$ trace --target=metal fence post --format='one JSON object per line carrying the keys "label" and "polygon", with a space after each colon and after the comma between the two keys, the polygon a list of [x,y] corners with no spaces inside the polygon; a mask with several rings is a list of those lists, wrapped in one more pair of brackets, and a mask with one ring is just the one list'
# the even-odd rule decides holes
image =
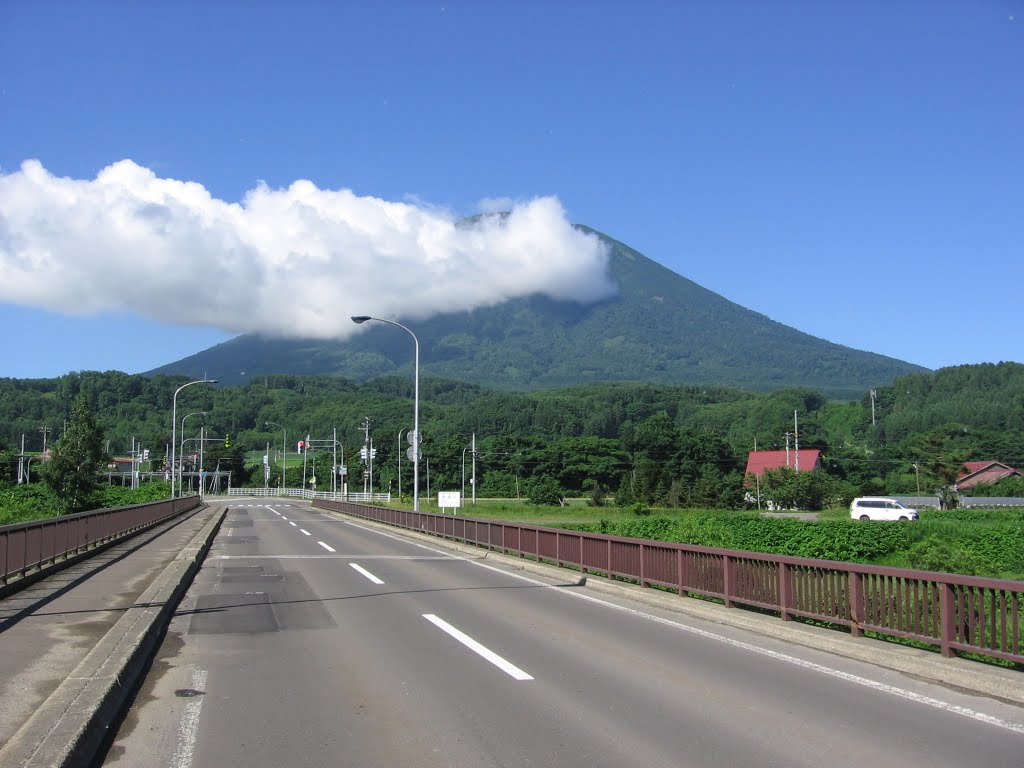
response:
{"label": "metal fence post", "polygon": [[732,556],[727,555],[723,555],[723,595],[725,608],[733,608],[732,594],[733,570],[734,565]]}
{"label": "metal fence post", "polygon": [[854,572],[849,572],[849,599],[850,603],[848,607],[850,622],[850,632],[852,637],[862,637],[863,633],[862,624],[865,618],[863,609],[864,603],[863,582],[863,578],[862,574]]}
{"label": "metal fence post", "polygon": [[945,657],[951,657],[955,655],[955,651],[950,644],[956,640],[956,616],[955,597],[953,587],[948,583],[943,583],[938,586],[940,590],[940,620],[941,624],[940,635],[940,644],[941,654]]}
{"label": "metal fence post", "polygon": [[792,617],[789,612],[792,607],[792,595],[790,577],[791,576],[788,564],[780,561],[778,571],[778,576],[779,582],[778,587],[780,610],[780,618],[784,621],[790,621]]}
{"label": "metal fence post", "polygon": [[641,587],[648,587],[645,578],[645,547],[642,542],[640,545],[639,572],[639,582]]}

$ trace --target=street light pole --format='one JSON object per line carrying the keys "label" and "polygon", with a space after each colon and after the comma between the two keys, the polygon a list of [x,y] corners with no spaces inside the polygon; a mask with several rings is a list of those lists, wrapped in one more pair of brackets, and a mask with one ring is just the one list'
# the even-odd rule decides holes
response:
{"label": "street light pole", "polygon": [[414,512],[419,512],[419,462],[421,437],[419,427],[419,341],[411,329],[397,322],[369,316],[352,316],[352,321],[357,324],[361,324],[369,320],[373,320],[395,326],[407,332],[413,338],[415,347],[414,372],[414,438],[412,442],[414,471],[413,484],[413,496]]}
{"label": "street light pole", "polygon": [[[171,462],[171,499],[175,498],[175,475],[176,457],[175,453],[177,445],[176,434],[177,421],[176,418],[176,400],[178,393],[185,388],[192,385],[201,383],[216,384],[218,380],[210,380],[205,378],[202,380],[196,380],[188,382],[177,389],[174,393],[172,400],[172,434],[171,449],[172,453]],[[178,489],[180,493],[180,484]]]}

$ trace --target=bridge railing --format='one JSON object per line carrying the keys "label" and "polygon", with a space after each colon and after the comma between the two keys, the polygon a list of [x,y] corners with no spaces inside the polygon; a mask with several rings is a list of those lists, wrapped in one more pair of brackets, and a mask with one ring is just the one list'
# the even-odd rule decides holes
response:
{"label": "bridge railing", "polygon": [[910,639],[934,646],[946,657],[965,652],[1024,663],[1024,582],[739,551],[434,514],[320,499],[314,506],[561,566],[675,592],[681,596],[699,596],[719,599],[728,607],[744,606],[775,612],[783,621],[801,618],[847,628],[853,636],[873,635]]}
{"label": "bridge railing", "polygon": [[25,577],[27,573],[50,566],[111,541],[131,534],[200,505],[202,500],[197,495],[137,505],[91,511],[9,525],[0,527],[0,585],[5,587],[14,580]]}

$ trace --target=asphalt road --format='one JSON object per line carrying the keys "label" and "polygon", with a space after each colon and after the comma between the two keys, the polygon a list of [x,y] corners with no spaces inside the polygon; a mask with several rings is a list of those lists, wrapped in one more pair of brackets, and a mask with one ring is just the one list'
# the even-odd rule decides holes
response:
{"label": "asphalt road", "polygon": [[587,766],[700,766],[959,767],[1024,767],[1024,709],[809,649],[594,593],[570,580],[546,580],[487,558],[410,541],[393,532],[322,514],[301,502],[233,501],[215,544],[174,619],[144,687],[109,750],[104,766]]}

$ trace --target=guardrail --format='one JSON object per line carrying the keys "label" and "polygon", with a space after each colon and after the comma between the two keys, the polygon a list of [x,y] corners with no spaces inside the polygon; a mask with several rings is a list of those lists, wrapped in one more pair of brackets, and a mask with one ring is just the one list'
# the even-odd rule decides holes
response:
{"label": "guardrail", "polygon": [[382,493],[378,492],[371,493],[353,492],[346,493],[325,491],[314,492],[309,490],[294,488],[259,488],[233,487],[228,490],[228,496],[257,497],[287,497],[308,499],[345,500],[359,502],[391,502],[391,494],[386,492]]}
{"label": "guardrail", "polygon": [[578,568],[583,572],[662,588],[683,595],[721,599],[728,608],[743,606],[777,613],[783,621],[800,618],[847,628],[855,638],[867,633],[914,640],[937,647],[946,658],[965,651],[1024,664],[1024,582],[737,551],[442,515],[324,500],[315,502],[314,506],[562,566]]}
{"label": "guardrail", "polygon": [[0,527],[0,585],[6,586],[15,578],[23,578],[31,571],[44,568],[96,548],[106,543],[131,534],[200,505],[201,499],[197,495],[144,504],[91,511],[15,524]]}

